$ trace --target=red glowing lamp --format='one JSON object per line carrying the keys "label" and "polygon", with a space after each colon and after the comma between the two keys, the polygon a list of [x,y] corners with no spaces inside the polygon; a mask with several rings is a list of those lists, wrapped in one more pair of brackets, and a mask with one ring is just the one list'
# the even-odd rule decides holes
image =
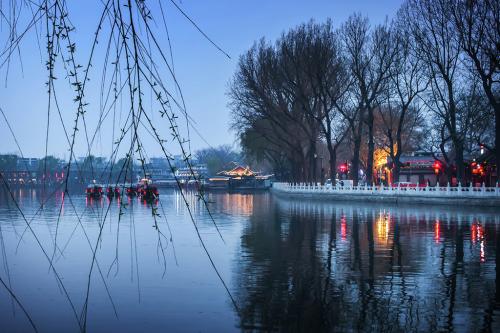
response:
{"label": "red glowing lamp", "polygon": [[348,171],[348,165],[345,163],[344,163],[340,165],[339,168],[340,172],[344,173]]}
{"label": "red glowing lamp", "polygon": [[433,164],[433,167],[435,174],[439,174],[440,170],[441,172],[442,166],[441,162],[440,162],[436,160]]}
{"label": "red glowing lamp", "polygon": [[482,175],[484,174],[484,170],[482,165],[480,163],[472,162],[471,164],[472,172],[473,174],[478,175]]}

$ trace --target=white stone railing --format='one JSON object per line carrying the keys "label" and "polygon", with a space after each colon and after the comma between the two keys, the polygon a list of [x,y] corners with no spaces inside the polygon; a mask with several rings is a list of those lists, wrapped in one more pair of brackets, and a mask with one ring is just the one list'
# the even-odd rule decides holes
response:
{"label": "white stone railing", "polygon": [[279,192],[295,194],[334,194],[357,195],[369,195],[398,196],[438,197],[473,198],[500,198],[500,187],[484,187],[484,183],[482,187],[464,187],[460,185],[456,187],[446,186],[404,187],[400,186],[337,186],[314,184],[296,184],[275,182],[273,185],[273,190]]}

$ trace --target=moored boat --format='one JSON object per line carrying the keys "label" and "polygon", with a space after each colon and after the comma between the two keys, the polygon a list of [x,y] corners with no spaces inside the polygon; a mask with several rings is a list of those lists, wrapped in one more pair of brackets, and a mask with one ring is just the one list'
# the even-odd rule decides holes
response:
{"label": "moored boat", "polygon": [[137,186],[134,186],[134,185],[130,183],[126,183],[125,185],[124,183],[125,192],[127,195],[128,196],[136,196],[138,194],[138,190]]}
{"label": "moored boat", "polygon": [[111,185],[106,188],[106,194],[109,198],[116,197],[120,197],[120,187],[117,185]]}
{"label": "moored boat", "polygon": [[93,183],[88,185],[85,192],[88,198],[89,197],[96,198],[100,198],[103,194],[103,186],[99,184]]}
{"label": "moored boat", "polygon": [[157,186],[153,185],[151,179],[145,178],[143,179],[142,179],[138,185],[137,190],[138,194],[141,198],[142,199],[148,201],[152,201],[157,200],[159,196],[159,192]]}

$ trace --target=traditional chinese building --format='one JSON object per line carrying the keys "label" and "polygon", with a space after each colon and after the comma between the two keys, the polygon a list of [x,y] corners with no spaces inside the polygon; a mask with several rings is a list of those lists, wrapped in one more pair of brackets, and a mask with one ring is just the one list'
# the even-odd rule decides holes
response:
{"label": "traditional chinese building", "polygon": [[206,187],[209,189],[242,190],[246,190],[267,189],[271,187],[271,181],[272,175],[260,175],[260,173],[252,171],[249,167],[237,166],[230,170],[219,172],[216,177],[212,177],[208,179],[208,183]]}

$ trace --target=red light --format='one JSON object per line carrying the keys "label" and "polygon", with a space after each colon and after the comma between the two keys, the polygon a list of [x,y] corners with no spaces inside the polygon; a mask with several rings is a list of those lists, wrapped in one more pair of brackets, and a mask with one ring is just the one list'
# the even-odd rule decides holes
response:
{"label": "red light", "polygon": [[479,163],[474,162],[471,164],[472,172],[472,173],[477,175],[478,174],[482,176],[483,174],[484,176],[484,171],[483,166]]}
{"label": "red light", "polygon": [[440,171],[442,167],[441,163],[439,161],[435,161],[433,164],[433,167],[435,174],[438,174]]}
{"label": "red light", "polygon": [[440,236],[440,221],[438,220],[436,220],[434,227],[434,238],[437,244],[438,242],[439,244]]}

